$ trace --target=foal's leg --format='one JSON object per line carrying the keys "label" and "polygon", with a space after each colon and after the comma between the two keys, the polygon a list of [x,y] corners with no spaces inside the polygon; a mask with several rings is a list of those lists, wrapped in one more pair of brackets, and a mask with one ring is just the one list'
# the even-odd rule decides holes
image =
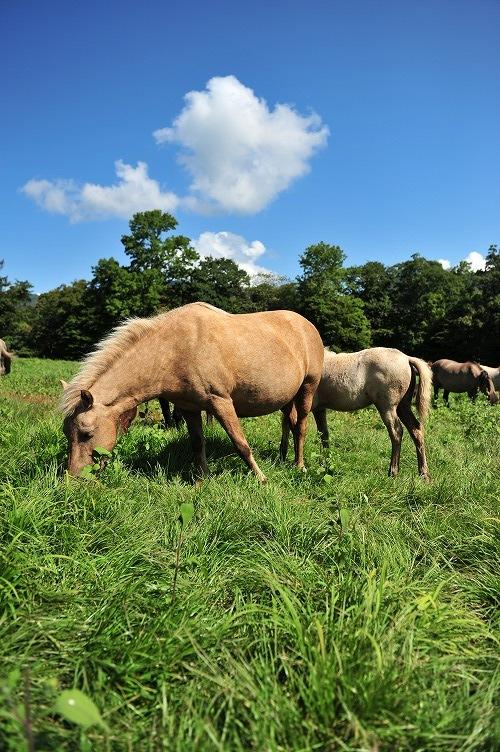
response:
{"label": "foal's leg", "polygon": [[320,435],[322,445],[325,449],[329,447],[329,434],[327,422],[327,415],[326,408],[315,408],[313,412],[318,431]]}
{"label": "foal's leg", "polygon": [[429,470],[428,469],[424,441],[424,434],[423,427],[412,412],[410,403],[403,399],[397,408],[397,412],[403,423],[407,429],[415,445],[417,456],[418,470],[420,475],[426,480],[430,480]]}
{"label": "foal's leg", "polygon": [[295,459],[295,464],[300,469],[304,469],[304,464],[303,453],[305,436],[307,428],[307,418],[312,406],[314,394],[317,384],[312,384],[304,381],[294,400],[297,413],[297,420],[295,428],[293,432],[294,437]]}
{"label": "foal's leg", "polygon": [[201,411],[193,412],[182,410],[182,414],[186,422],[188,431],[190,438],[195,460],[195,464],[198,476],[205,476],[208,472],[208,467],[206,459],[205,445],[205,441],[203,433]]}
{"label": "foal's leg", "polygon": [[390,477],[396,476],[399,470],[399,465],[401,445],[403,430],[401,422],[397,414],[395,406],[393,405],[389,407],[376,406],[380,415],[388,431],[392,447],[391,460],[388,473]]}
{"label": "foal's leg", "polygon": [[220,397],[213,397],[211,402],[210,411],[217,419],[230,437],[237,452],[262,483],[267,479],[258,466],[246,439],[235,411],[232,400]]}
{"label": "foal's leg", "polygon": [[447,407],[450,407],[449,400],[449,396],[450,392],[446,390],[444,390],[443,393],[443,398],[445,403]]}

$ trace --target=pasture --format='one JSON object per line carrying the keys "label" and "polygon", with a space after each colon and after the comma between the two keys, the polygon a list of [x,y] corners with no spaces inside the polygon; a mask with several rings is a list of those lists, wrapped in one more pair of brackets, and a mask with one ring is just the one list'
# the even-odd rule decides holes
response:
{"label": "pasture", "polygon": [[[280,414],[244,421],[246,436],[269,483],[262,487],[248,472],[219,425],[205,427],[210,475],[199,487],[191,484],[191,454],[186,431],[165,431],[159,427],[160,405],[152,401],[120,441],[107,467],[85,482],[60,474],[66,447],[56,406],[61,378],[70,379],[78,367],[71,362],[16,360],[10,375],[0,380],[0,692],[0,749],[27,750],[19,717],[28,704],[35,750],[220,750],[372,752],[499,749],[499,586],[500,412],[480,396],[474,406],[463,396],[451,396],[451,410],[441,406],[432,411],[425,429],[431,484],[416,476],[414,447],[405,431],[399,478],[385,477],[391,450],[386,430],[374,408],[351,414],[328,414],[332,449],[324,453],[311,420],[305,447],[307,475],[279,462]],[[84,733],[53,711],[58,691],[75,686],[94,699],[110,731],[93,726]],[[186,502],[194,504],[194,517],[181,536],[179,509]]]}

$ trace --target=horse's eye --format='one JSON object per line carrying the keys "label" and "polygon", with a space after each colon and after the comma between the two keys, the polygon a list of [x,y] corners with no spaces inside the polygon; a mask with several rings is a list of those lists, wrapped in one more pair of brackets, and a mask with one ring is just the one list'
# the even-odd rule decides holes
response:
{"label": "horse's eye", "polygon": [[87,441],[91,438],[92,434],[90,432],[84,431],[80,431],[78,432],[79,438],[79,440],[83,442]]}

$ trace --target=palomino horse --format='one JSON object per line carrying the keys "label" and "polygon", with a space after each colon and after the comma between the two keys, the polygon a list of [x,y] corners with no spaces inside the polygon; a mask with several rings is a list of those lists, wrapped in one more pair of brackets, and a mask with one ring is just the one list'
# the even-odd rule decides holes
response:
{"label": "palomino horse", "polygon": [[[411,404],[416,384],[416,374],[419,378],[416,396],[416,405],[421,421],[425,420],[430,406],[432,377],[429,366],[422,360],[408,356],[396,349],[376,347],[357,352],[336,354],[325,350],[323,375],[313,401],[313,412],[323,445],[329,447],[329,436],[326,414],[328,408],[340,411],[354,411],[372,404],[376,407],[388,431],[392,446],[389,476],[394,476],[398,473],[403,429],[403,425],[407,428],[415,445],[419,472],[424,478],[429,479],[424,442],[423,427],[413,414]],[[284,420],[281,453],[285,456],[288,446],[288,426]]]}
{"label": "palomino horse", "polygon": [[208,472],[201,417],[202,409],[212,413],[227,432],[239,454],[262,482],[265,478],[254,459],[237,416],[259,416],[282,409],[286,415],[297,414],[294,428],[295,460],[298,467],[303,467],[303,447],[307,418],[323,367],[323,346],[319,333],[309,321],[291,311],[274,311],[246,314],[230,314],[204,303],[193,303],[150,318],[130,320],[111,333],[84,362],[81,370],[65,388],[61,404],[65,416],[64,429],[69,445],[68,472],[76,476],[91,460],[95,447],[113,449],[119,428],[126,430],[135,416],[138,404],[160,396],[178,406],[186,420],[198,471],[202,474]]}
{"label": "palomino horse", "polygon": [[486,370],[475,362],[468,362],[462,363],[447,359],[439,359],[432,364],[432,368],[434,387],[434,398],[437,399],[441,387],[444,391],[443,396],[446,403],[449,407],[449,392],[455,392],[460,393],[467,392],[471,400],[475,401],[479,389],[488,397],[490,404],[496,404],[498,399],[492,379]]}
{"label": "palomino horse", "polygon": [[2,375],[9,374],[11,369],[11,363],[13,356],[7,349],[5,342],[0,338],[0,376]]}

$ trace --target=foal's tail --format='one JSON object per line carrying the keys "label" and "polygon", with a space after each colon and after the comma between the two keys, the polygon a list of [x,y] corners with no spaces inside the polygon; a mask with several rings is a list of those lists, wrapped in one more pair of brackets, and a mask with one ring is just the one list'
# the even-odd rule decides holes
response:
{"label": "foal's tail", "polygon": [[413,357],[408,357],[409,362],[413,372],[417,374],[419,378],[416,394],[416,406],[421,421],[424,422],[428,414],[431,403],[432,373],[431,369],[427,363],[421,359]]}

